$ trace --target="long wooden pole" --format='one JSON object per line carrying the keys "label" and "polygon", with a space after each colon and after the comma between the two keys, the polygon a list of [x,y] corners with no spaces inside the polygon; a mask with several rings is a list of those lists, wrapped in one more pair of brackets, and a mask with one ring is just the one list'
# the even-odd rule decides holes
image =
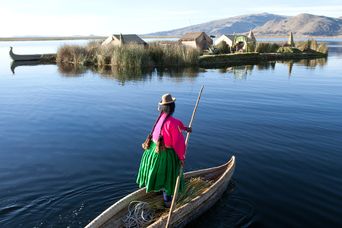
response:
{"label": "long wooden pole", "polygon": [[[176,183],[173,197],[167,221],[166,228],[169,228],[172,217],[173,211],[175,209],[176,205],[178,192],[180,183],[180,179],[183,172],[183,166],[181,166],[179,172]],[[192,127],[192,125],[197,109],[201,96],[204,86],[202,86],[199,93],[194,109],[190,120],[189,127]],[[190,137],[190,132],[188,132],[186,136],[185,143],[186,146],[185,151],[185,156],[188,142]]]}

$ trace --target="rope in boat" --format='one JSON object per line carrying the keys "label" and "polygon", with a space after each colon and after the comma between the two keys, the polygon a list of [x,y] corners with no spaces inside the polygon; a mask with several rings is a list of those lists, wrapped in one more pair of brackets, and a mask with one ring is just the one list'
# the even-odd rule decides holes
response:
{"label": "rope in boat", "polygon": [[[155,206],[153,202],[150,202],[151,204],[141,201],[131,201],[128,207],[128,212],[122,220],[126,228],[137,228],[144,227],[149,224],[154,219],[156,210],[159,210]],[[185,184],[185,188],[183,193],[179,195],[179,199],[178,199],[176,204],[181,205],[185,204],[189,202],[196,196],[202,193],[206,188],[210,186],[211,182],[198,177],[199,178],[190,178]]]}
{"label": "rope in boat", "polygon": [[[247,227],[252,224],[254,219],[255,211],[253,203],[246,199],[232,195],[236,187],[236,181],[232,179],[229,186],[227,191],[229,198],[227,202],[222,209],[229,211],[228,215],[223,218],[226,227]],[[128,212],[122,220],[125,227],[130,228],[139,228],[144,227],[150,224],[156,215],[156,210],[158,211],[153,202],[150,202],[151,204],[141,201],[133,201],[129,203]],[[185,191],[179,196],[178,203],[182,205],[190,201],[194,196],[198,195],[210,185],[210,181],[207,181],[200,178],[192,178],[185,182]]]}
{"label": "rope in boat", "polygon": [[152,221],[154,217],[155,212],[154,211],[147,202],[139,201],[131,201],[128,207],[128,211],[127,215],[123,218],[123,222],[126,228],[137,228],[144,227],[144,226]]}

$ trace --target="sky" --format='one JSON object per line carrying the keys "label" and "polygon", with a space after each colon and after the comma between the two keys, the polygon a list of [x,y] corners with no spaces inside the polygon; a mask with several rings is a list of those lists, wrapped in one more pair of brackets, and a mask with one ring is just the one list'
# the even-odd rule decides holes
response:
{"label": "sky", "polygon": [[332,17],[342,17],[342,0],[302,0],[298,1],[270,0],[259,1],[253,0],[242,0],[238,1],[224,0],[207,1],[197,0],[174,0],[170,1],[154,0],[151,1],[123,0],[31,0],[27,1],[21,0],[0,0],[0,37],[25,36],[60,36],[83,35],[109,35],[115,33],[130,33],[143,34],[174,29],[210,21],[239,15],[260,13],[264,12],[291,16],[303,13],[307,13]]}

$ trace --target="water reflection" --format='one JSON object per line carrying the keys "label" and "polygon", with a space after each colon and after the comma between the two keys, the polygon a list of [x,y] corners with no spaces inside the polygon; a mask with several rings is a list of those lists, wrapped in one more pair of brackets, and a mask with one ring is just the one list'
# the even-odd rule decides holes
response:
{"label": "water reflection", "polygon": [[326,65],[327,63],[327,58],[320,58],[318,59],[306,59],[298,61],[298,65],[303,65],[311,68],[315,68],[315,67],[319,66],[321,67]]}
{"label": "water reflection", "polygon": [[171,77],[177,79],[177,81],[182,81],[185,76],[188,79],[193,79],[197,77],[200,72],[206,72],[205,69],[196,67],[189,67],[187,68],[172,68],[156,69],[157,73],[157,76],[161,77],[166,76]]}
{"label": "water reflection", "polygon": [[58,70],[61,75],[69,77],[78,77],[83,76],[86,72],[87,70],[88,69],[83,66],[72,64],[62,64],[58,65]]}
{"label": "water reflection", "polygon": [[125,84],[125,82],[130,81],[144,81],[150,79],[152,76],[153,69],[149,68],[141,69],[133,69],[131,68],[121,69],[114,66],[109,66],[95,67],[96,66],[89,68],[90,71],[94,73],[99,75],[99,76],[107,79],[111,79],[119,81],[121,84]]}
{"label": "water reflection", "polygon": [[[195,79],[199,73],[207,71],[205,69],[196,67],[180,68],[129,68],[123,69],[112,66],[105,66],[99,67],[95,66],[91,67],[87,67],[71,64],[58,64],[58,71],[62,76],[71,77],[80,77],[90,71],[104,78],[117,80],[122,84],[128,81],[143,81],[151,79],[154,74],[161,78],[165,76],[173,78],[177,81],[190,80]],[[233,75],[234,79],[241,80],[247,79],[247,77],[251,75],[254,70],[260,71],[267,70],[274,70],[277,64],[287,65],[288,71],[288,76],[292,75],[294,65],[305,66],[309,68],[322,67],[327,64],[327,58],[319,58],[317,59],[287,60],[288,61],[274,61],[261,63],[250,65],[233,65],[223,68],[218,69],[218,72],[223,73],[228,73]],[[10,67],[13,74],[15,74],[15,68],[21,66],[33,66],[43,64],[38,61],[13,61]]]}
{"label": "water reflection", "polygon": [[252,74],[253,68],[254,70],[254,65],[242,65],[240,66],[231,66],[227,68],[220,69],[219,72],[222,73],[230,73],[234,75],[234,79],[247,79],[247,76]]}
{"label": "water reflection", "polygon": [[97,66],[87,67],[77,66],[73,64],[58,64],[58,70],[63,76],[72,77],[78,77],[83,75],[89,71],[99,75],[99,76],[107,79],[111,79],[116,80],[123,84],[128,81],[144,81],[152,78],[153,74],[155,74],[159,77],[165,76],[174,78],[181,82],[184,78],[189,79],[196,78],[199,72],[205,71],[196,67],[188,68],[128,68],[124,69],[113,66],[103,66],[99,67]]}
{"label": "water reflection", "polygon": [[[123,70],[112,66],[107,66],[103,67],[93,67],[88,69],[95,73],[96,73],[103,77],[107,78],[111,78],[115,79],[124,84],[127,81],[143,81],[151,78],[155,72],[159,78],[165,76],[174,78],[181,82],[185,78],[189,79],[197,77],[200,72],[205,72],[206,70],[202,68],[192,67],[194,68],[156,68],[134,69],[127,69]],[[251,75],[253,70],[263,71],[264,70],[274,70],[277,64],[287,65],[288,71],[288,76],[291,76],[293,69],[294,65],[306,66],[307,67],[314,68],[318,66],[323,67],[327,62],[327,58],[320,58],[318,59],[288,60],[289,61],[273,61],[255,64],[253,65],[236,65],[218,69],[218,72],[223,73],[230,73],[234,75],[234,79],[240,80],[247,79],[247,77]],[[74,66],[64,65],[59,65],[59,70],[63,75],[72,76],[77,76],[81,74],[84,74],[86,70],[83,68],[78,68]]]}
{"label": "water reflection", "polygon": [[15,74],[15,68],[19,67],[20,66],[29,66],[46,65],[53,65],[55,64],[48,63],[44,63],[38,60],[34,60],[32,61],[12,61],[10,67],[12,74]]}
{"label": "water reflection", "polygon": [[291,76],[294,64],[301,66],[306,66],[306,67],[314,69],[315,68],[318,66],[321,67],[325,66],[327,62],[327,58],[319,58],[317,59],[305,59],[294,61],[295,60],[282,61],[279,63],[286,64],[288,67],[288,76]]}
{"label": "water reflection", "polygon": [[260,71],[265,70],[275,70],[276,64],[287,65],[288,71],[287,69],[288,75],[289,76],[293,75],[292,74],[293,69],[294,65],[305,66],[311,68],[316,68],[317,66],[322,67],[326,65],[327,63],[327,58],[321,58],[317,59],[312,59],[294,60],[280,61],[276,61],[261,63],[254,65],[245,65],[231,66],[224,68],[220,68],[219,71],[221,73],[228,73],[233,74],[234,78],[239,80],[247,79],[248,76],[252,75],[252,71],[256,69],[256,70]]}
{"label": "water reflection", "polygon": [[274,61],[270,61],[272,62],[268,62],[260,63],[256,65],[258,70],[267,70],[271,69],[274,70],[276,65],[276,62]]}
{"label": "water reflection", "polygon": [[253,65],[246,65],[230,66],[226,68],[222,68],[218,71],[221,73],[228,73],[233,74],[234,78],[235,79],[240,80],[247,79],[248,76],[252,75],[253,70],[255,69],[259,71],[266,70],[274,70],[276,65],[276,62],[264,62],[266,63],[261,63]]}

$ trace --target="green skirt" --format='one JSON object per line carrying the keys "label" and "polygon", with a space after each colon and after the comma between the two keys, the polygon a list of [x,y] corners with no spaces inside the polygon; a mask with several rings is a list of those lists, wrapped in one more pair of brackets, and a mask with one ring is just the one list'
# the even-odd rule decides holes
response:
{"label": "green skirt", "polygon": [[[156,191],[165,191],[167,195],[173,195],[177,179],[181,165],[180,161],[175,151],[171,148],[166,148],[165,150],[158,153],[155,152],[156,147],[156,143],[152,141],[149,149],[145,150],[142,157],[138,174],[137,181],[136,181],[140,188],[147,186],[146,187],[146,192]],[[179,192],[183,191],[184,187],[184,178],[182,172]]]}

